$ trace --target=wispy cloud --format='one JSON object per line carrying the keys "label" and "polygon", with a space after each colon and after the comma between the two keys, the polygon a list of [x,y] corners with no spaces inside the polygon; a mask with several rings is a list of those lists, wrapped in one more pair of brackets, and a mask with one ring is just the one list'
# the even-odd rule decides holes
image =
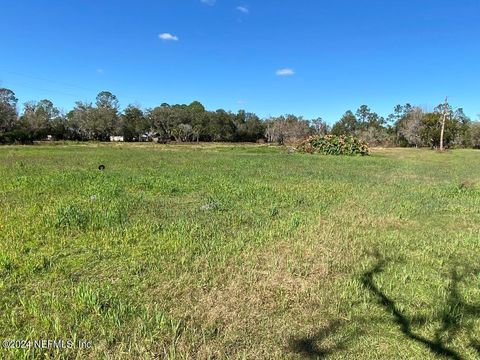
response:
{"label": "wispy cloud", "polygon": [[201,2],[207,5],[211,6],[215,5],[216,1],[217,0],[201,0]]}
{"label": "wispy cloud", "polygon": [[236,7],[237,10],[245,14],[248,14],[249,13],[249,9],[245,6],[240,6]]}
{"label": "wispy cloud", "polygon": [[276,71],[276,75],[279,76],[291,76],[295,74],[294,70],[289,68],[284,68]]}
{"label": "wispy cloud", "polygon": [[162,33],[157,36],[162,40],[167,41],[178,41],[179,39],[178,37],[169,33]]}
{"label": "wispy cloud", "polygon": [[104,69],[100,68],[98,68],[97,70],[96,68],[96,73],[100,75],[103,75],[105,73]]}

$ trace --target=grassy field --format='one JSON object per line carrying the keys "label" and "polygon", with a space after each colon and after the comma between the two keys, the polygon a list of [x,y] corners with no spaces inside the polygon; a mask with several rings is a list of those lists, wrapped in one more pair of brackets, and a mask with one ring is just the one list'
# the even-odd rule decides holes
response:
{"label": "grassy field", "polygon": [[[59,358],[278,359],[327,358],[338,359],[480,359],[480,151],[458,150],[444,153],[411,149],[375,150],[371,157],[334,157],[286,153],[285,149],[265,146],[197,145],[53,144],[27,147],[0,146],[0,339],[57,339],[92,342],[89,349],[6,349],[0,345],[0,358]],[[104,172],[97,170],[100,164],[107,166]]]}

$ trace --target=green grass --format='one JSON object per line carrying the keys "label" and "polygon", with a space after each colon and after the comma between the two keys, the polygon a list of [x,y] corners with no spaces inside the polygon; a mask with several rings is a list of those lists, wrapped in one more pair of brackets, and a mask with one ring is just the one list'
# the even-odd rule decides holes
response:
{"label": "green grass", "polygon": [[[0,358],[50,358],[289,359],[313,358],[354,359],[405,359],[434,358],[471,359],[480,357],[480,152],[460,149],[446,153],[409,149],[375,150],[372,157],[341,157],[289,153],[277,147],[238,145],[196,145],[58,144],[26,147],[0,146],[0,339],[38,339],[91,340],[91,349],[0,349]],[[99,163],[106,166],[104,173],[97,170]]]}

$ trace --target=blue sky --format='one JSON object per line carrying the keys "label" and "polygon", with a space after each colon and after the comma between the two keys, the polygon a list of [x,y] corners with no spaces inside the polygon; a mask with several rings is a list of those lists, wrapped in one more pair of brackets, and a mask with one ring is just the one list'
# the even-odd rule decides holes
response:
{"label": "blue sky", "polygon": [[108,90],[117,95],[122,106],[134,103],[148,108],[164,103],[188,103],[198,99],[210,110],[221,108],[235,111],[242,108],[264,116],[292,113],[310,118],[321,116],[331,124],[347,110],[366,104],[382,115],[387,115],[397,103],[411,102],[431,109],[449,95],[452,105],[463,108],[475,120],[480,111],[480,0],[337,0],[333,1],[281,0],[129,0],[46,0],[40,1],[2,0],[0,28],[0,86],[13,89],[21,102],[48,98],[65,110],[71,109],[76,99],[92,101],[100,90]]}

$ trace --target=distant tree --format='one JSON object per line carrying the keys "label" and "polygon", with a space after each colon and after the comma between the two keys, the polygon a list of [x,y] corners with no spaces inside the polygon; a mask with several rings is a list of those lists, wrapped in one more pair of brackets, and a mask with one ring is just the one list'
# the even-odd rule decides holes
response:
{"label": "distant tree", "polygon": [[176,139],[181,141],[184,142],[192,141],[193,139],[193,130],[192,125],[191,125],[187,123],[182,123],[175,127],[174,132]]}
{"label": "distant tree", "polygon": [[366,105],[362,105],[356,112],[357,123],[357,127],[359,131],[364,131],[374,128],[372,129],[378,130],[382,129],[385,124],[384,118],[380,116],[376,113],[371,111],[371,109]]}
{"label": "distant tree", "polygon": [[49,126],[49,134],[56,140],[75,139],[75,136],[70,131],[68,122],[63,113],[58,114],[60,115],[51,120]]}
{"label": "distant tree", "polygon": [[265,137],[268,143],[272,143],[277,142],[278,135],[277,134],[277,130],[275,124],[275,120],[272,118],[265,120]]}
{"label": "distant tree", "polygon": [[265,123],[265,136],[268,142],[275,142],[279,144],[284,144],[290,142],[296,142],[305,138],[314,133],[314,129],[310,125],[310,121],[306,120],[302,117],[298,117],[291,114],[283,116],[269,118]]}
{"label": "distant tree", "polygon": [[190,114],[194,115],[199,114],[203,114],[205,111],[205,107],[198,101],[194,101],[188,105],[187,109]]}
{"label": "distant tree", "polygon": [[313,129],[314,134],[323,136],[327,134],[329,132],[329,128],[326,122],[325,123],[321,117],[320,117],[310,121],[311,125]]}
{"label": "distant tree", "polygon": [[480,121],[476,121],[478,122],[473,122],[469,124],[470,129],[469,133],[471,138],[470,139],[471,145],[475,148],[480,149]]}
{"label": "distant tree", "polygon": [[379,146],[389,144],[392,142],[389,134],[386,128],[380,127],[371,126],[366,128],[366,129],[359,132],[358,138],[366,142],[371,146]]}
{"label": "distant tree", "polygon": [[265,130],[264,124],[256,114],[252,113],[246,113],[245,116],[244,132],[245,136],[243,140],[253,142],[264,138],[264,134]]}
{"label": "distant tree", "polygon": [[[283,144],[289,142],[296,142],[314,134],[325,135],[330,131],[329,126],[320,118],[309,120],[291,114],[262,120],[255,114],[241,110],[235,113],[221,109],[214,111],[207,111],[199,101],[194,101],[188,105],[163,103],[159,106],[145,111],[134,105],[128,105],[121,114],[117,97],[108,91],[102,91],[97,95],[94,105],[86,102],[77,102],[72,110],[65,116],[48,100],[25,103],[20,119],[17,113],[17,99],[12,90],[1,88],[0,96],[0,142],[13,142],[30,143],[34,140],[50,135],[57,139],[92,140],[107,141],[111,135],[123,135],[126,142],[138,139],[144,134],[164,140],[189,141],[256,141],[263,138],[272,143]],[[435,108],[433,112],[427,113],[409,104],[395,106],[393,113],[386,120],[373,111],[366,105],[360,105],[355,114],[349,110],[332,127],[330,132],[335,135],[353,135],[374,145],[387,144],[395,144],[403,146],[462,147],[480,147],[480,126],[478,122],[472,123],[461,108],[454,110],[447,101]]]}
{"label": "distant tree", "polygon": [[339,121],[335,123],[332,127],[331,133],[334,135],[356,135],[358,128],[358,121],[356,117],[352,111],[348,110],[342,117]]}
{"label": "distant tree", "polygon": [[96,108],[93,109],[90,120],[92,121],[90,132],[94,140],[108,141],[110,136],[113,135],[119,124],[119,106],[117,97],[108,91],[101,91],[96,98]]}
{"label": "distant tree", "polygon": [[118,112],[119,107],[119,103],[117,97],[110,92],[108,91],[101,91],[96,97],[96,105],[98,108],[113,109],[117,110]]}
{"label": "distant tree", "polygon": [[408,104],[402,105],[399,104],[394,107],[394,110],[392,114],[388,115],[386,122],[388,125],[394,128],[397,125],[413,110],[413,108],[411,104],[407,103]]}
{"label": "distant tree", "polygon": [[[417,146],[420,144],[413,139],[414,135],[411,130],[415,129],[415,122],[412,122],[409,116],[412,111],[417,110],[413,106],[408,103],[404,105],[396,105],[392,114],[388,115],[386,122],[388,124],[387,131],[393,136],[393,140],[396,145],[401,146]],[[408,139],[404,136],[406,136],[407,132],[410,139]],[[422,113],[421,109],[417,109],[421,112]],[[417,137],[420,137],[419,133]]]}
{"label": "distant tree", "polygon": [[222,109],[220,109],[211,114],[207,127],[207,132],[210,136],[210,140],[215,141],[233,141],[235,136],[235,131],[234,114],[228,112]]}
{"label": "distant tree", "polygon": [[422,125],[421,135],[422,139],[425,144],[429,144],[433,148],[439,148],[443,140],[443,147],[448,147],[453,144],[458,132],[459,127],[457,119],[447,117],[445,120],[443,135],[443,139],[441,135],[442,131],[442,127],[443,119],[444,114],[437,111],[435,112],[425,114],[422,120],[423,126]]}
{"label": "distant tree", "polygon": [[435,111],[441,115],[440,118],[440,136],[439,145],[440,151],[444,151],[444,141],[445,129],[446,123],[449,118],[451,118],[452,113],[452,109],[448,103],[448,98],[446,98],[444,103],[439,105],[436,109]]}
{"label": "distant tree", "polygon": [[191,133],[189,136],[190,140],[194,140],[198,142],[201,136],[205,137],[206,134],[205,131],[207,127],[208,119],[208,114],[205,109],[205,107],[198,101],[194,101],[188,105],[187,110],[189,118],[188,121],[188,126],[189,124],[191,129]]}
{"label": "distant tree", "polygon": [[192,139],[197,142],[201,140],[199,139],[206,140],[210,140],[210,134],[208,134],[208,124],[212,116],[210,112],[206,111],[202,113],[197,113],[193,118],[191,123],[192,127]]}
{"label": "distant tree", "polygon": [[118,133],[123,136],[125,141],[134,141],[135,139],[138,141],[142,135],[146,133],[149,129],[147,121],[142,110],[138,107],[134,105],[129,105],[124,111],[120,119],[120,128]]}
{"label": "distant tree", "polygon": [[45,99],[37,102],[32,101],[24,104],[24,110],[22,115],[20,118],[20,122],[23,128],[32,133],[34,139],[44,139],[51,132],[55,129],[56,135],[62,137],[63,135],[58,133],[64,119],[60,117],[60,112],[50,100]]}
{"label": "distant tree", "polygon": [[95,108],[91,103],[81,102],[76,102],[74,109],[67,114],[68,137],[76,139],[108,141],[110,136],[114,134],[119,128],[119,107],[118,100],[115,95],[107,91],[101,91],[96,98]]}
{"label": "distant tree", "polygon": [[457,135],[454,141],[455,145],[463,146],[464,148],[473,146],[472,145],[471,128],[470,123],[471,125],[471,119],[464,114],[463,108],[459,108],[454,111],[453,116],[458,122],[458,130]]}
{"label": "distant tree", "polygon": [[177,125],[179,125],[177,116],[175,116],[175,110],[169,105],[164,103],[160,106],[150,110],[147,113],[147,117],[151,128],[153,132],[158,135],[161,139],[166,140],[170,140],[173,136],[174,130]]}
{"label": "distant tree", "polygon": [[94,109],[91,103],[87,103],[78,101],[80,102],[76,102],[74,109],[70,111],[67,115],[67,119],[69,138],[79,140],[93,140],[99,132],[97,125],[94,118]]}
{"label": "distant tree", "polygon": [[419,147],[423,145],[422,132],[423,134],[424,125],[423,121],[424,115],[423,111],[419,108],[408,107],[402,112],[395,125],[397,134],[397,138],[401,141],[405,141],[408,146],[412,146]]}
{"label": "distant tree", "polygon": [[16,108],[18,100],[12,90],[4,88],[0,88],[0,132],[6,132],[12,130],[15,126],[17,119],[17,108]]}
{"label": "distant tree", "polygon": [[385,144],[389,138],[389,134],[385,125],[386,123],[383,117],[374,112],[366,105],[361,105],[357,110],[355,114],[350,110],[345,113],[340,120],[333,125],[331,132],[334,135],[347,135],[356,136],[369,143],[375,145]]}
{"label": "distant tree", "polygon": [[422,141],[426,144],[430,145],[433,149],[440,145],[440,141],[441,123],[442,114],[433,112],[434,113],[428,113],[423,115],[422,122],[422,128],[421,133]]}
{"label": "distant tree", "polygon": [[246,132],[246,120],[247,116],[245,110],[239,110],[237,114],[233,116],[233,120],[235,128],[234,140],[237,141],[246,141],[245,138],[247,137]]}
{"label": "distant tree", "polygon": [[248,113],[241,109],[234,117],[235,132],[234,136],[234,140],[237,141],[254,142],[263,137],[265,129],[262,121],[256,115],[252,113]]}
{"label": "distant tree", "polygon": [[203,107],[199,102],[194,102],[192,106],[187,105],[183,104],[178,104],[171,106],[172,113],[172,117],[174,125],[172,129],[172,134],[176,142],[180,141],[184,142],[191,141],[193,136],[193,132],[191,123],[194,116],[195,116],[196,112],[200,112]]}
{"label": "distant tree", "polygon": [[370,117],[372,113],[370,109],[367,105],[361,105],[357,110],[355,115],[357,120],[357,128],[360,130],[365,130],[367,127],[368,122]]}
{"label": "distant tree", "polygon": [[[413,107],[407,103],[404,107],[399,105],[395,108],[395,112],[388,118],[396,120],[393,125],[399,145],[418,146],[428,145],[432,147],[440,147],[441,142],[446,146],[458,145],[465,146],[470,143],[471,139],[469,134],[470,130],[470,120],[464,113],[462,109],[453,110],[448,103],[443,103],[436,107],[433,112],[427,113],[418,107]],[[442,126],[443,128],[443,141],[442,138]]]}

